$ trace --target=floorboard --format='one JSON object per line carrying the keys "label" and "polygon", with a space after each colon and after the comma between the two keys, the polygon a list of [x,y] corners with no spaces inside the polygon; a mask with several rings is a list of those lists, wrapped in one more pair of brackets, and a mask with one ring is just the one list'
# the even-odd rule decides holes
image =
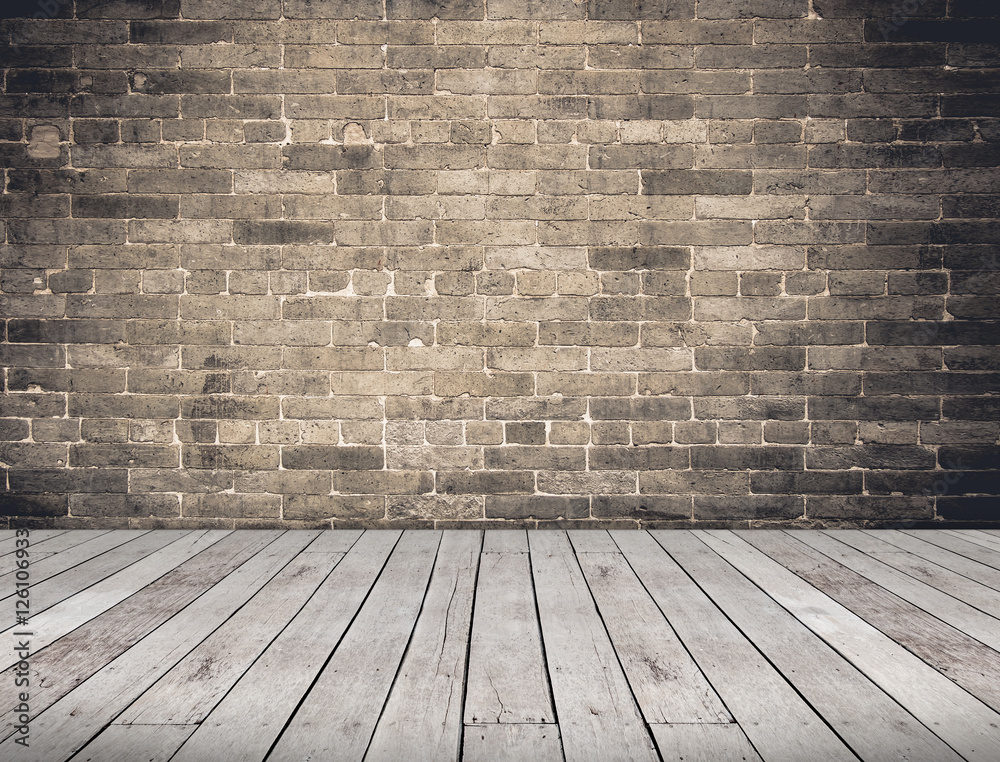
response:
{"label": "floorboard", "polygon": [[406,531],[371,591],[370,597],[313,685],[269,756],[274,761],[313,759],[334,760],[358,760],[363,758],[417,619],[441,539],[438,532]]}
{"label": "floorboard", "polygon": [[[713,535],[709,537],[677,534],[662,539],[668,551],[746,636],[758,646],[769,660],[858,756],[867,760],[930,759],[955,762],[961,758],[825,641],[732,565],[718,563],[718,557],[728,558],[731,547],[721,546]],[[760,551],[754,550],[743,557],[745,566],[753,563],[752,555]]]}
{"label": "floorboard", "polygon": [[[46,762],[266,762],[341,760],[376,762],[631,762],[635,760],[701,762],[857,762],[995,762],[1000,756],[1000,535],[993,530],[269,530],[31,530],[31,616],[14,628],[16,534],[0,529],[0,603],[7,603],[0,639],[13,645],[0,651],[0,759]],[[29,678],[27,726],[22,728],[18,675]],[[26,669],[12,646],[30,631]]]}
{"label": "floorboard", "polygon": [[263,760],[280,735],[367,597],[400,536],[395,530],[363,535],[326,579],[317,592],[225,697],[208,715],[170,762],[183,762]]}
{"label": "floorboard", "polygon": [[920,659],[872,626],[731,532],[720,531],[716,533],[699,532],[701,537],[776,601],[835,649],[911,714],[936,732],[946,743],[967,760],[1000,760],[1000,738],[990,727],[1000,727],[1000,715],[979,701]]}
{"label": "floorboard", "polygon": [[930,614],[799,541],[799,533],[768,532],[764,533],[739,533],[742,538],[854,613],[996,710],[1000,710],[1000,654]]}
{"label": "floorboard", "polygon": [[[464,715],[466,724],[511,723],[541,724],[554,722],[554,716],[542,646],[528,553],[503,551],[482,553],[471,638]],[[484,542],[491,548],[510,548],[512,543],[490,542],[492,533],[487,530]],[[505,658],[495,658],[502,652]]]}

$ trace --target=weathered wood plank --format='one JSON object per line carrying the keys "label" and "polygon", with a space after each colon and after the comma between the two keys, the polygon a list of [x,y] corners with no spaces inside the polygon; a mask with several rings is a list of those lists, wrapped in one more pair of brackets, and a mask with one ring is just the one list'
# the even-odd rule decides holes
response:
{"label": "weathered wood plank", "polygon": [[230,542],[235,552],[236,539],[258,549],[234,570],[217,580],[199,596],[122,654],[111,660],[96,673],[51,707],[33,722],[32,728],[36,738],[24,758],[37,761],[66,759],[76,750],[84,746],[119,713],[224,622],[271,579],[303,546],[308,538],[283,533],[276,540],[273,532],[237,532]]}
{"label": "weathered wood plank", "polygon": [[731,723],[733,719],[633,571],[620,553],[580,553],[579,562],[641,711],[648,723]]}
{"label": "weathered wood plank", "polygon": [[[37,613],[32,612],[31,623],[35,634],[32,640],[33,653],[40,651],[65,635],[102,614],[228,535],[230,530],[209,530],[190,532],[183,530],[165,530],[171,533],[165,537],[156,532],[151,539],[153,543],[163,543],[163,547],[145,555],[131,565],[112,574],[98,583]],[[41,584],[31,598],[33,610],[38,599],[44,602],[43,594],[52,592],[54,597],[60,595],[55,579]],[[0,665],[7,669],[16,661],[8,656]],[[15,628],[11,627],[0,634],[0,638],[9,637]],[[142,543],[146,536],[133,542]]]}
{"label": "weathered wood plank", "polygon": [[546,531],[529,534],[530,555],[544,644],[565,757],[570,762],[599,759],[608,762],[658,759],[625,677],[565,533],[561,531]]}
{"label": "weathered wood plank", "polygon": [[1000,623],[993,617],[883,562],[855,549],[848,544],[837,539],[836,531],[803,530],[795,536],[803,542],[858,573],[862,576],[892,592],[994,649],[1000,651]]}
{"label": "weathered wood plank", "polygon": [[1000,592],[942,566],[934,561],[925,559],[864,531],[836,535],[838,540],[881,562],[918,580],[937,590],[948,594],[994,617],[1000,615]]}
{"label": "weathered wood plank", "polygon": [[801,535],[798,531],[786,533],[757,531],[738,533],[745,540],[856,614],[993,708],[1000,711],[1000,653],[995,651],[798,540]]}
{"label": "weathered wood plank", "polygon": [[987,531],[971,530],[941,530],[953,535],[959,537],[993,550],[1000,552],[1000,537]]}
{"label": "weathered wood plank", "polygon": [[993,550],[969,541],[964,537],[937,530],[902,530],[903,534],[954,552],[964,558],[975,561],[990,568],[1000,570],[1000,550]]}
{"label": "weathered wood plank", "polygon": [[268,758],[275,761],[313,759],[336,760],[357,760],[363,757],[414,627],[427,587],[441,537],[440,532],[407,530],[404,534],[374,586],[370,596],[279,739]]}
{"label": "weathered wood plank", "polygon": [[585,553],[620,553],[619,549],[606,530],[585,530],[569,530],[567,533],[573,546],[574,552],[578,554]]}
{"label": "weathered wood plank", "polygon": [[75,762],[168,762],[175,750],[180,747],[195,729],[195,726],[172,725],[135,725],[131,726],[111,725],[92,741],[73,758]]}
{"label": "weathered wood plank", "polygon": [[[54,529],[50,530],[31,530],[27,538],[29,542],[29,549],[33,549],[36,545],[40,546],[54,537],[65,534],[70,530]],[[5,556],[14,552],[18,549],[17,540],[26,538],[16,536],[16,530],[4,530],[6,533],[0,543],[0,556]]]}
{"label": "weathered wood plank", "polygon": [[72,531],[64,530],[32,530],[27,538],[18,538],[14,536],[14,530],[8,530],[12,533],[8,539],[0,542],[0,568],[8,568],[4,565],[12,559],[6,558],[17,550],[17,539],[25,539],[29,541],[28,549],[32,559],[40,559],[87,541],[102,534],[107,534],[110,530],[76,530]]}
{"label": "weathered wood plank", "polygon": [[[302,553],[281,569],[238,611],[125,710],[114,722],[121,724],[161,725],[166,724],[193,725],[200,723],[298,612],[343,557],[340,553]],[[296,531],[289,540],[297,551],[310,540]]]}
{"label": "weathered wood plank", "polygon": [[493,723],[495,724],[468,725],[465,727],[462,762],[540,762],[563,762],[564,759],[560,742],[558,726],[551,724]]}
{"label": "weathered wood plank", "polygon": [[264,758],[364,602],[400,535],[399,531],[386,530],[378,532],[366,532],[345,556],[299,613],[213,710],[170,762],[240,762]]}
{"label": "weathered wood plank", "polygon": [[[32,589],[40,583],[57,575],[79,566],[109,551],[146,534],[148,530],[116,530],[112,531],[90,530],[79,530],[86,533],[90,536],[79,537],[79,541],[53,552],[45,557],[39,558],[34,548],[31,553],[30,578]],[[14,590],[14,569],[0,576],[0,591]],[[66,539],[77,538],[76,531]],[[61,540],[67,535],[61,535],[53,540]],[[1,605],[5,598],[0,598]]]}
{"label": "weathered wood plank", "polygon": [[482,534],[474,530],[446,530],[443,535],[429,586],[408,648],[365,757],[368,762],[428,761],[459,759],[462,735],[462,703],[467,655]]}
{"label": "weathered wood plank", "polygon": [[993,728],[1000,727],[1000,715],[973,697],[933,668],[849,610],[731,532],[722,530],[713,533],[697,532],[707,544],[725,554],[725,558],[836,650],[956,751],[968,760],[994,760],[1000,757],[1000,737]]}
{"label": "weathered wood plank", "polygon": [[491,530],[485,530],[484,537],[483,553],[528,553],[527,535],[525,530]]}
{"label": "weathered wood plank", "polygon": [[856,761],[856,757],[746,638],[647,532],[612,530],[611,535],[646,588],[723,701],[763,758],[771,762],[799,762],[806,759]]}
{"label": "weathered wood plank", "polygon": [[363,534],[363,530],[338,530],[329,529],[320,531],[319,536],[302,552],[311,553],[333,553],[344,554],[348,552]]}
{"label": "weathered wood plank", "polygon": [[[921,759],[960,762],[960,757],[849,662],[724,559],[728,558],[730,546],[725,543],[727,535],[714,532],[693,534],[656,532],[656,538],[713,601],[758,648],[862,760]],[[767,556],[744,544],[746,563],[750,554],[757,554],[763,562],[773,563]]]}
{"label": "weathered wood plank", "polygon": [[483,554],[480,564],[470,646],[464,716],[466,724],[509,723],[550,723],[554,721],[528,555],[520,552]]}
{"label": "weathered wood plank", "polygon": [[[32,610],[36,616],[88,589],[101,595],[119,583],[123,584],[130,594],[137,589],[127,573],[122,574],[113,582],[107,579],[135,564],[191,534],[188,530],[164,530],[144,534],[116,548],[114,553],[105,553],[31,587],[30,601]],[[134,571],[141,575],[145,566],[138,566]],[[5,624],[12,625],[13,617],[7,617]],[[113,596],[109,600],[118,601]]]}
{"label": "weathered wood plank", "polygon": [[960,554],[934,544],[919,537],[892,530],[869,530],[868,534],[897,548],[956,574],[969,581],[977,582],[976,590],[985,585],[995,596],[1000,588],[1000,570],[965,557]]}
{"label": "weathered wood plank", "polygon": [[666,762],[719,762],[723,760],[730,762],[760,762],[761,759],[740,727],[734,723],[729,724],[652,724],[651,729],[662,759]]}

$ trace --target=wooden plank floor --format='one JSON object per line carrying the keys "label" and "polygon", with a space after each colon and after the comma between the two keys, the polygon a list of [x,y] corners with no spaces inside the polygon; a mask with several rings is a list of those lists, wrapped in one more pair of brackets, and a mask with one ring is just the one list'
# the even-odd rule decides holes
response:
{"label": "wooden plank floor", "polygon": [[[735,761],[1000,760],[1000,533],[973,530],[687,531],[170,531],[39,531],[32,533],[28,623],[15,624],[17,542],[12,531],[0,532],[0,599],[7,605],[0,659],[0,759],[107,762],[253,760],[441,760],[609,762],[639,760]],[[27,668],[14,647],[25,637],[30,642]]]}

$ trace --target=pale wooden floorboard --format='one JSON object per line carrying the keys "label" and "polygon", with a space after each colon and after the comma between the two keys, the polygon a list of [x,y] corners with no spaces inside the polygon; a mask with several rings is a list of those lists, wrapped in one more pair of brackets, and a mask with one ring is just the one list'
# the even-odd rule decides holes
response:
{"label": "pale wooden floorboard", "polygon": [[942,591],[852,547],[836,538],[836,532],[805,530],[795,535],[798,539],[870,580],[996,650],[1000,650],[1000,622],[990,615]]}
{"label": "pale wooden floorboard", "polygon": [[552,724],[535,724],[498,723],[483,725],[472,725],[466,726],[463,749],[463,762],[525,762],[529,759],[533,762],[563,762],[564,758],[561,746],[558,727]]}
{"label": "pale wooden floorboard", "polygon": [[408,530],[404,534],[374,586],[369,600],[363,607],[279,739],[268,758],[274,762],[313,759],[354,761],[363,758],[414,627],[426,590],[441,539],[440,533]]}
{"label": "pale wooden floorboard", "polygon": [[[733,719],[652,599],[606,532],[591,532],[607,537],[617,552],[587,552],[579,556],[580,565],[642,713],[648,723],[731,723]],[[578,541],[579,533],[571,534],[575,545]]]}
{"label": "pale wooden floorboard", "polygon": [[527,553],[528,549],[527,534],[525,530],[486,530],[484,536],[483,553]]}
{"label": "pale wooden floorboard", "polygon": [[996,710],[1000,710],[1000,654],[930,614],[799,541],[797,532],[769,532],[765,533],[737,533],[745,540],[859,616]]}
{"label": "pale wooden floorboard", "polygon": [[1000,760],[1000,736],[989,728],[1000,727],[1000,715],[962,689],[884,634],[731,532],[721,530],[711,533],[700,531],[699,535],[782,606],[828,643],[919,720],[933,729],[946,743],[967,760]]}
{"label": "pale wooden floorboard", "polygon": [[[1000,760],[1000,620],[988,613],[1000,597],[1000,534],[987,530],[721,530],[573,531],[276,530],[32,530],[31,747],[16,747],[14,667],[0,672],[0,759],[53,762],[254,762],[294,760],[589,762],[651,760],[788,762],[842,760],[934,762]],[[14,532],[0,530],[0,602],[13,600]],[[0,666],[14,664],[11,649],[0,656]]]}
{"label": "pale wooden floorboard", "polygon": [[965,557],[954,551],[898,531],[871,530],[866,534],[870,534],[895,546],[900,550],[961,575],[966,578],[982,584],[994,592],[1000,589],[1000,569]]}
{"label": "pale wooden floorboard", "polygon": [[364,534],[326,579],[312,598],[208,716],[170,762],[244,762],[248,760],[263,760],[341,639],[368,595],[400,536],[398,530]]}
{"label": "pale wooden floorboard", "polygon": [[962,535],[954,535],[941,531],[911,530],[901,530],[901,533],[930,544],[955,552],[964,558],[972,560],[994,569],[1000,570],[1000,551],[994,551],[972,542]]}
{"label": "pale wooden floorboard", "polygon": [[969,541],[980,545],[996,552],[1000,552],[1000,536],[988,532],[975,530],[941,530],[950,535],[961,537]]}
{"label": "pale wooden floorboard", "polygon": [[[33,728],[39,739],[22,758],[40,761],[65,758],[85,745],[126,707],[231,616],[301,550],[309,538],[296,533],[267,532],[263,533],[237,532],[228,547],[215,547],[221,558],[205,559],[200,569],[189,569],[193,576],[211,580],[210,574],[217,577],[203,592],[180,607],[167,603],[167,610],[176,609],[176,613],[168,618],[34,720]],[[118,626],[131,620],[129,612],[121,611]],[[74,669],[71,659],[64,659],[61,667],[67,670]],[[0,757],[5,749],[0,744]]]}
{"label": "pale wooden floorboard", "polygon": [[[191,542],[190,532],[182,530],[170,530],[165,532],[145,533],[116,548],[114,553],[106,553],[36,584],[30,588],[30,604],[33,616],[46,612],[54,606],[93,586],[91,593],[102,600],[117,601],[111,593],[113,589],[135,592],[136,581],[141,579],[152,580],[147,574],[153,573],[159,561],[154,564],[148,560],[152,553],[177,543],[175,547],[162,553],[160,559],[171,556],[185,545],[184,538]],[[133,564],[138,564],[132,571],[137,575],[134,580],[131,573],[117,574]],[[9,610],[4,623],[10,627],[13,623],[13,611]]]}
{"label": "pale wooden floorboard", "polygon": [[[488,530],[484,541],[497,552],[483,552],[480,564],[471,637],[464,715],[464,722],[470,724],[503,723],[550,723],[554,721],[549,684],[545,665],[528,554],[524,552],[509,552],[506,548],[517,547],[512,536],[499,541]],[[526,537],[524,533],[503,532],[524,538],[526,551]]]}
{"label": "pale wooden floorboard", "polygon": [[734,724],[653,724],[651,728],[661,756],[664,762],[718,762],[723,759],[732,762],[760,762],[761,759],[739,726]]}
{"label": "pale wooden floorboard", "polygon": [[530,554],[543,638],[562,743],[567,762],[657,760],[652,742],[566,535],[559,530],[529,534]]}
{"label": "pale wooden floorboard", "polygon": [[718,563],[728,553],[716,543],[706,544],[701,535],[672,534],[658,537],[671,555],[797,690],[859,757],[866,760],[920,759],[958,762],[961,758],[842,656],[729,563]]}
{"label": "pale wooden floorboard", "polygon": [[827,760],[856,760],[855,756],[698,586],[663,548],[651,534],[615,531],[612,535],[632,567],[754,746],[765,759],[787,762],[813,758]]}
{"label": "pale wooden floorboard", "polygon": [[[37,652],[140,591],[184,562],[225,537],[229,532],[225,530],[209,530],[192,532],[168,530],[166,537],[155,535],[152,542],[163,543],[161,547],[139,559],[133,564],[116,572],[70,597],[63,597],[59,587],[51,586],[49,593],[59,603],[39,606],[36,602],[45,601],[42,590],[34,591],[31,597],[32,627],[36,634],[32,640],[32,654]],[[15,627],[11,626],[0,634],[0,639],[11,637]],[[7,669],[17,661],[6,657],[0,664]]]}
{"label": "pale wooden floorboard", "polygon": [[366,762],[397,762],[405,758],[412,762],[454,759],[459,756],[462,741],[463,701],[467,655],[482,537],[481,533],[473,530],[446,530],[443,535],[428,590],[407,651],[365,757]]}
{"label": "pale wooden floorboard", "polygon": [[[33,550],[37,544],[39,551],[43,543],[57,536],[67,533],[70,530],[55,529],[50,530],[31,530],[27,538],[29,551]],[[16,530],[3,530],[5,533],[0,541],[0,557],[4,557],[15,552],[20,547],[25,547],[24,545],[18,546],[17,541],[23,539],[23,535],[20,539],[16,534]],[[9,559],[3,558],[3,563],[6,563]]]}
{"label": "pale wooden floorboard", "polygon": [[[209,547],[119,604],[78,628],[30,659],[34,688],[32,696],[35,711],[42,710],[56,702],[119,656],[194,600],[214,586],[277,537],[281,531],[232,534]],[[0,735],[8,736],[15,721],[12,708],[0,716]],[[54,743],[63,740],[49,737],[47,742]],[[43,747],[33,743],[32,752]]]}
{"label": "pale wooden floorboard", "polygon": [[[247,603],[185,657],[116,719],[116,723],[153,725],[162,724],[194,725],[200,723],[305,604],[343,557],[343,553],[310,553],[302,552],[277,572]],[[310,539],[308,534],[293,533],[287,540],[295,550]]]}
{"label": "pale wooden floorboard", "polygon": [[[35,551],[31,552],[30,567],[30,581],[32,587],[57,575],[79,566],[109,551],[144,535],[148,531],[138,530],[123,530],[105,531],[84,530],[90,535],[73,544],[42,556]],[[6,574],[0,575],[0,590],[13,589],[14,569]],[[73,534],[53,538],[53,543],[63,539],[71,540],[77,535]]]}
{"label": "pale wooden floorboard", "polygon": [[168,762],[173,753],[193,732],[196,726],[170,725],[135,725],[131,726],[113,725],[106,729],[73,758],[74,762]]}
{"label": "pale wooden floorboard", "polygon": [[[981,583],[916,554],[909,553],[883,539],[864,532],[838,535],[838,540],[885,564],[994,617],[1000,616],[1000,593]],[[996,626],[1000,630],[1000,620]]]}
{"label": "pale wooden floorboard", "polygon": [[[77,530],[72,532],[65,530],[44,530],[32,531],[28,539],[29,543],[27,548],[32,564],[67,549],[89,541],[94,538],[104,534],[108,534],[111,530]],[[0,543],[0,569],[6,573],[13,568],[11,564],[13,560],[12,556],[18,548],[17,539],[12,532],[10,538]]]}

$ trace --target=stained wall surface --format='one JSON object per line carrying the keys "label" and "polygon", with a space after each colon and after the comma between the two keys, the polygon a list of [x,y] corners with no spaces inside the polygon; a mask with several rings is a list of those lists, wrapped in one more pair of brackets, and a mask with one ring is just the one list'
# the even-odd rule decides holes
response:
{"label": "stained wall surface", "polygon": [[999,520],[998,193],[1000,14],[993,0],[110,0],[40,0],[2,23],[0,122],[4,395],[0,412],[3,522],[10,526],[754,526],[891,525]]}

